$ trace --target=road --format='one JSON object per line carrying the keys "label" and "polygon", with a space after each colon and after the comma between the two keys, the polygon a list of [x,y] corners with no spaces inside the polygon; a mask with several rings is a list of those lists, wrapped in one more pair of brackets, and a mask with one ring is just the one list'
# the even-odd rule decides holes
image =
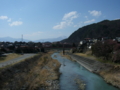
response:
{"label": "road", "polygon": [[3,62],[0,63],[0,67],[2,67],[15,63],[25,59],[33,56],[37,54],[25,54],[17,58],[13,59]]}

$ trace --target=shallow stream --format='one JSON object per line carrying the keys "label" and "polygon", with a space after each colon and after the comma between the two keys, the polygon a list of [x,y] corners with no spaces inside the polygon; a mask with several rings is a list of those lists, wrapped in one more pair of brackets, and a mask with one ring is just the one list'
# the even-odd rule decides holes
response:
{"label": "shallow stream", "polygon": [[103,79],[103,78],[98,75],[97,75],[93,73],[92,73],[80,65],[76,62],[74,62],[65,58],[66,57],[62,57],[59,53],[54,53],[52,56],[53,59],[57,59],[61,64],[60,71],[62,73],[60,77],[60,90],[79,90],[78,84],[76,84],[76,79],[79,79],[84,81],[86,85],[85,90],[119,90],[119,89],[112,86],[106,83]]}

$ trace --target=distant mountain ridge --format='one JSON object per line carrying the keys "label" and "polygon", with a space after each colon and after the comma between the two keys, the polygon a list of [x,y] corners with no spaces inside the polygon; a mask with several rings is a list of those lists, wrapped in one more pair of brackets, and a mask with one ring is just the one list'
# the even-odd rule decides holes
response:
{"label": "distant mountain ridge", "polygon": [[[0,41],[3,42],[3,41],[6,42],[13,42],[18,41],[18,42],[23,40],[20,38],[16,38],[6,37],[0,37]],[[30,40],[24,40],[24,41],[28,42]]]}
{"label": "distant mountain ridge", "polygon": [[71,43],[76,42],[77,43],[81,40],[85,38],[92,38],[107,37],[112,37],[110,38],[120,37],[120,19],[118,20],[114,20],[108,21],[110,20],[104,20],[100,22],[91,24],[83,27],[81,28],[80,28],[74,32],[66,39],[62,40],[62,42],[70,42]]}
{"label": "distant mountain ridge", "polygon": [[60,41],[68,37],[64,36],[60,36],[62,37],[52,38],[45,39],[35,40],[38,42],[51,42]]}
{"label": "distant mountain ridge", "polygon": [[[64,36],[61,36],[61,37],[54,38],[42,39],[38,40],[34,40],[33,42],[51,42],[60,41],[68,37]],[[17,38],[5,37],[0,37],[0,42],[4,42],[2,41],[7,42],[8,41],[9,42],[13,42],[18,41],[19,42],[23,40],[21,38]],[[28,42],[33,40],[31,40],[23,39],[24,42]]]}

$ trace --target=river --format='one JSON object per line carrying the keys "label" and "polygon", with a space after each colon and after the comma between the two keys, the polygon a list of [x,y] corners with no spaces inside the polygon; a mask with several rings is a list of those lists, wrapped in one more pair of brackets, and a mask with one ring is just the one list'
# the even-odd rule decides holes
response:
{"label": "river", "polygon": [[98,75],[95,74],[89,71],[82,66],[76,62],[74,62],[70,60],[66,59],[68,58],[63,57],[58,53],[54,53],[52,56],[52,58],[58,60],[61,64],[60,71],[62,74],[60,76],[60,90],[80,90],[78,84],[76,84],[76,80],[80,80],[79,79],[84,81],[86,85],[85,88],[85,90],[119,90],[118,88],[114,87],[113,86],[106,83],[103,78]]}

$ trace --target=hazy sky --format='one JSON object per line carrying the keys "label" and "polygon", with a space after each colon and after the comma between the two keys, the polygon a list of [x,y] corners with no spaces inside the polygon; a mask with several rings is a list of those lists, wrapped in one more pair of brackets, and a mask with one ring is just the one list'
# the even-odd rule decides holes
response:
{"label": "hazy sky", "polygon": [[76,30],[81,27],[86,25],[94,23],[99,22],[105,19],[113,20],[118,19],[120,18],[120,0],[0,0],[0,37],[7,37],[7,36],[15,38],[21,38],[22,33],[24,38],[24,39],[35,40],[49,38],[55,38],[61,36],[68,36]]}

